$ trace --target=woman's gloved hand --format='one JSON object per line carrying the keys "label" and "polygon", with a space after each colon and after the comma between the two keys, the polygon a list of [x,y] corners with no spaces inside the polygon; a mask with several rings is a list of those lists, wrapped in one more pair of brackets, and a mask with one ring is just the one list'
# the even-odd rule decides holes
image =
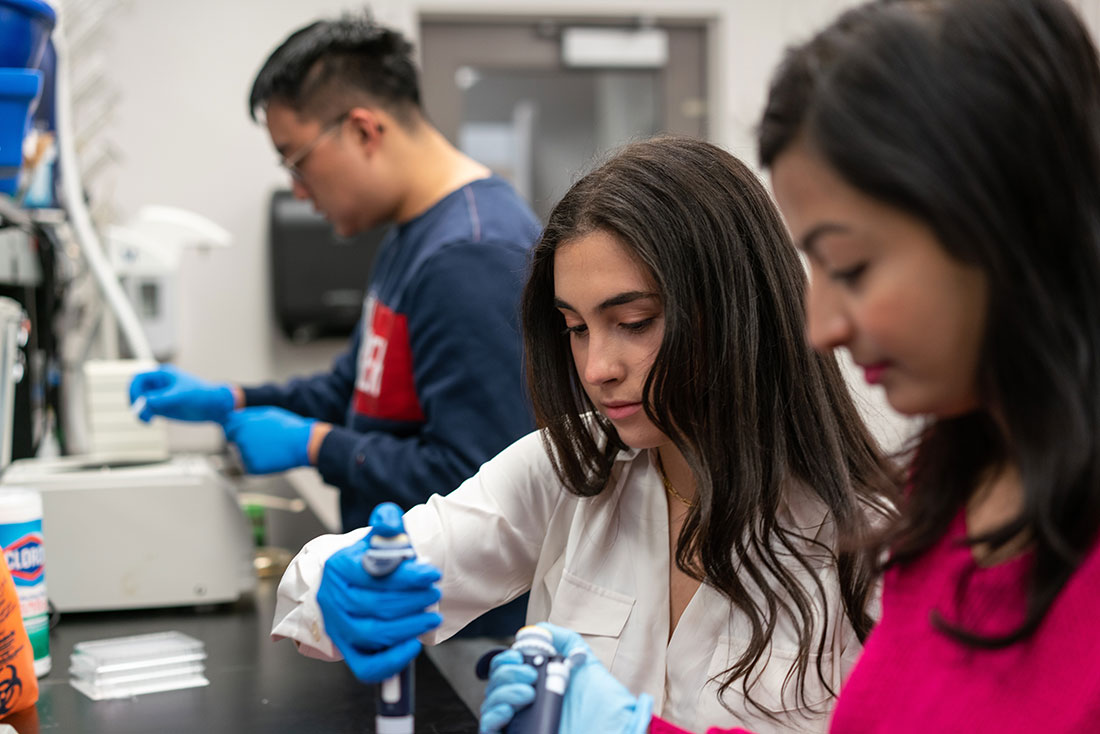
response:
{"label": "woman's gloved hand", "polygon": [[[586,734],[593,732],[612,734],[643,734],[648,731],[652,715],[652,699],[644,693],[636,697],[611,675],[576,632],[547,623],[538,623],[552,633],[555,648],[564,657],[582,658],[577,653],[584,653],[582,661],[573,668],[565,695],[560,730],[561,734]],[[492,662],[485,700],[481,708],[480,733],[501,732],[510,723],[516,712],[533,701],[535,695],[534,684],[537,674],[533,667],[523,662],[518,651],[509,650],[498,655]]]}
{"label": "woman's gloved hand", "polygon": [[[363,567],[362,559],[369,546],[369,534],[366,538],[334,554],[326,563],[317,597],[326,632],[353,672],[362,682],[377,683],[398,673],[418,655],[422,646],[417,637],[437,627],[442,621],[440,614],[423,611],[440,600],[440,592],[435,584],[441,577],[440,571],[431,565],[411,560],[403,561],[393,573],[382,577],[371,576]],[[399,514],[396,519],[381,512],[381,506],[372,512],[371,523],[374,527],[386,526],[383,535],[393,536],[395,528],[403,531]]]}
{"label": "woman's gloved hand", "polygon": [[490,673],[484,699],[480,711],[479,733],[484,734],[503,731],[514,717],[516,713],[534,701],[535,693],[534,685],[537,679],[537,670],[532,666],[523,662],[523,656],[519,651],[509,649],[497,654],[490,663]]}
{"label": "woman's gloved hand", "polygon": [[238,447],[245,469],[251,474],[268,474],[310,464],[308,449],[311,432],[316,420],[303,417],[281,408],[269,406],[242,409],[231,413],[222,421],[226,438]]}
{"label": "woman's gloved hand", "polygon": [[220,422],[235,409],[236,396],[228,383],[210,383],[182,371],[169,363],[154,370],[137,374],[130,382],[129,393],[131,405],[141,399],[145,402],[137,416],[147,423],[156,415],[183,421],[213,421]]}

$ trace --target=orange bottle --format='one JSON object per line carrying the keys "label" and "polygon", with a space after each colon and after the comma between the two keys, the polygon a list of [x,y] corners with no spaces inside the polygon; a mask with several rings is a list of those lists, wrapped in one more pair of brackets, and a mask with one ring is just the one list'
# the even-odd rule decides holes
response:
{"label": "orange bottle", "polygon": [[38,685],[35,673],[33,649],[23,623],[19,597],[6,561],[0,564],[0,718],[34,705],[38,698]]}

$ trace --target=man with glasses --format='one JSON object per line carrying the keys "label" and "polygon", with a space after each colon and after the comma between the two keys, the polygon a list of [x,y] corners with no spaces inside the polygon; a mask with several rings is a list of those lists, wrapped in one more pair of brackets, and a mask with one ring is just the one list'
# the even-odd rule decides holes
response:
{"label": "man with glasses", "polygon": [[[366,525],[371,510],[383,500],[407,508],[455,488],[484,462],[534,427],[524,388],[518,309],[529,249],[538,235],[538,221],[510,185],[453,147],[424,117],[410,44],[399,34],[364,17],[345,16],[337,20],[318,21],[291,34],[266,60],[252,86],[249,108],[254,120],[261,115],[298,198],[309,199],[343,237],[387,223],[394,225],[380,249],[369,284],[362,320],[348,348],[329,372],[279,385],[248,387],[202,381],[169,365],[134,377],[130,400],[144,399],[140,417],[219,421],[251,473],[269,473],[314,464],[326,482],[339,488],[344,531]],[[514,609],[482,632],[511,633],[523,623],[522,608]]]}

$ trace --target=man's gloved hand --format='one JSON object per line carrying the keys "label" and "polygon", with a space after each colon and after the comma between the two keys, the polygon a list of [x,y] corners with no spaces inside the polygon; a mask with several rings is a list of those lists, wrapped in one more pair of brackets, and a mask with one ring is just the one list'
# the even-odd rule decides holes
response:
{"label": "man's gloved hand", "polygon": [[[357,678],[368,683],[379,682],[399,672],[419,654],[423,646],[416,638],[442,623],[441,615],[423,611],[440,600],[440,592],[435,584],[442,576],[434,566],[407,559],[391,574],[376,579],[362,567],[362,558],[368,547],[368,537],[334,554],[326,563],[317,597],[324,621],[325,630]],[[377,507],[370,518],[373,526],[380,518]]]}
{"label": "man's gloved hand", "polygon": [[309,465],[308,447],[312,427],[317,421],[277,407],[263,406],[233,411],[222,423],[227,439],[238,446],[245,469],[251,474],[267,474]]}
{"label": "man's gloved hand", "polygon": [[144,405],[137,416],[147,423],[156,415],[183,421],[222,421],[235,407],[235,395],[229,384],[206,382],[169,364],[165,364],[154,370],[137,374],[130,383],[129,394],[131,405],[143,398]]}
{"label": "man's gloved hand", "polygon": [[[605,732],[609,734],[643,734],[648,730],[652,716],[652,699],[644,693],[636,697],[612,676],[576,632],[547,623],[538,623],[552,633],[555,647],[566,659],[578,652],[584,652],[584,661],[573,667],[564,700],[560,734],[587,734],[591,732]],[[522,661],[522,656],[516,651],[506,651],[492,661],[486,698],[481,708],[480,733],[500,732],[510,723],[516,712],[534,700],[535,669]]]}

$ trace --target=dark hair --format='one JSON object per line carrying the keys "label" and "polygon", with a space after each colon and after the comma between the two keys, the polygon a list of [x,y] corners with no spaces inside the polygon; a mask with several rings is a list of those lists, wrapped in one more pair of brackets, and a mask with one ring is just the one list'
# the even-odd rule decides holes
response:
{"label": "dark hair", "polygon": [[399,32],[381,26],[365,15],[343,15],[337,20],[319,20],[292,33],[267,59],[255,78],[249,97],[249,112],[253,120],[257,119],[257,113],[270,102],[275,101],[323,120],[334,119],[354,106],[372,104],[384,107],[406,126],[414,121],[421,108],[418,74],[412,58],[412,46]]}
{"label": "dark hair", "polygon": [[[981,409],[965,416],[933,421],[921,435],[913,453],[910,496],[901,520],[881,541],[892,550],[890,564],[908,563],[939,542],[987,473],[1011,464],[1018,469],[1025,494],[1020,517],[968,542],[1000,548],[1025,532],[1034,546],[1024,622],[1001,636],[982,636],[939,618],[936,624],[955,638],[975,646],[1000,647],[1031,635],[1096,538],[1100,522],[1100,143],[1100,63],[1087,31],[1070,7],[1060,0],[926,0],[872,3],[848,12],[809,42],[788,52],[773,82],[759,134],[760,157],[768,167],[798,138],[814,149],[853,187],[928,222],[949,255],[982,270],[988,282],[988,304],[977,378]],[[965,594],[969,574],[959,580],[958,594]]]}
{"label": "dark hair", "polygon": [[[697,497],[677,541],[676,564],[684,572],[715,587],[746,615],[753,629],[749,647],[723,675],[722,693],[740,679],[745,696],[763,713],[775,715],[747,696],[754,666],[766,663],[768,642],[781,617],[787,617],[798,632],[800,656],[791,671],[803,706],[810,654],[822,651],[833,633],[814,616],[814,599],[825,599],[817,570],[826,562],[837,566],[845,611],[861,640],[873,625],[865,610],[873,585],[873,570],[860,555],[825,546],[776,521],[793,485],[801,483],[827,507],[839,531],[859,536],[866,530],[869,504],[881,510],[894,485],[892,472],[858,416],[834,358],[813,353],[804,336],[805,271],[769,196],[752,172],[729,154],[703,141],[671,137],[632,144],[576,183],[556,206],[536,247],[522,303],[529,390],[557,475],[572,494],[592,497],[607,488],[614,458],[623,445],[610,422],[599,415],[581,387],[564,331],[564,318],[554,306],[554,254],[560,246],[597,230],[615,236],[652,274],[664,308],[665,334],[645,384],[646,415],[683,452],[697,480]],[[779,559],[794,558],[817,582],[807,590]],[[768,600],[763,609],[753,601],[754,587]]]}

